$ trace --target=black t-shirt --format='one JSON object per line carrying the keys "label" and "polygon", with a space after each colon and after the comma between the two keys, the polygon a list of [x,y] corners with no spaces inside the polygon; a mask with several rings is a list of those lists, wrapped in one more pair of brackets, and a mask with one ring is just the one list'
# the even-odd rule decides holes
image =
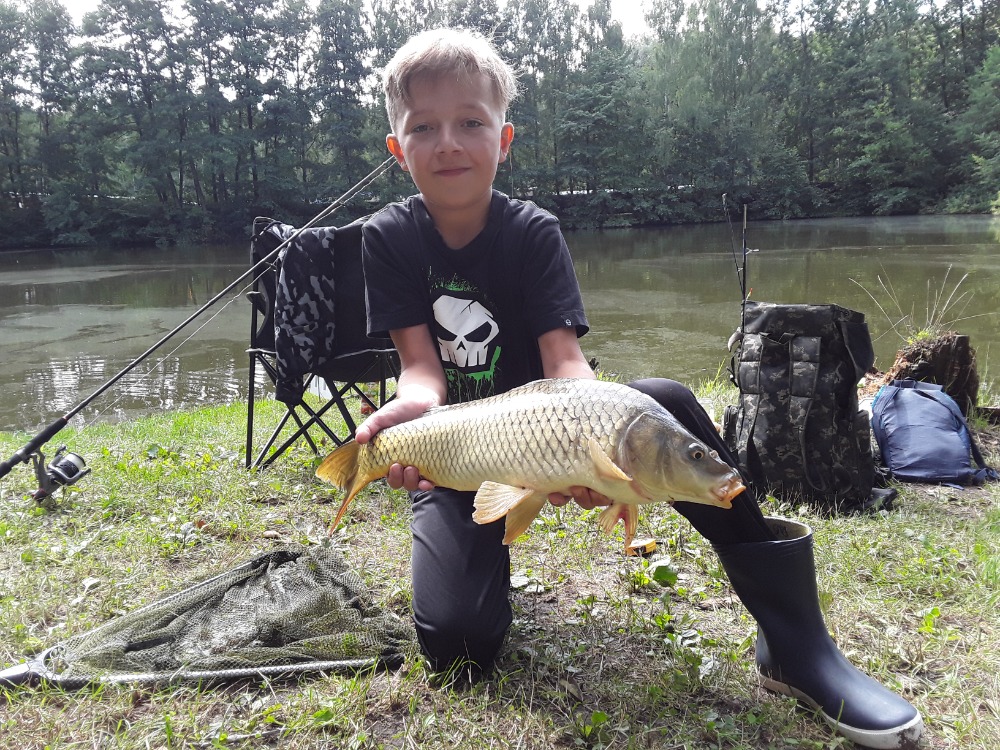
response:
{"label": "black t-shirt", "polygon": [[456,403],[500,393],[543,376],[537,337],[559,327],[575,327],[578,337],[587,333],[588,325],[570,255],[556,218],[530,202],[516,201],[494,190],[486,228],[470,243],[457,251],[446,247],[419,195],[388,206],[366,222],[362,233],[369,336],[384,336],[391,330],[427,323],[436,340],[448,382],[449,402]]}

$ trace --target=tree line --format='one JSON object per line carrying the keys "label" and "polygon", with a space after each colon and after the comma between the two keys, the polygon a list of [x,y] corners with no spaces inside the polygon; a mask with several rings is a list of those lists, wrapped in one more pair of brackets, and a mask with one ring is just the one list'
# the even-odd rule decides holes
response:
{"label": "tree line", "polygon": [[[556,211],[566,226],[616,226],[723,219],[721,196],[759,217],[783,217],[1000,211],[1000,0],[645,0],[648,35],[625,39],[605,0],[583,5],[566,0],[105,0],[77,26],[60,0],[0,1],[0,245],[10,247],[111,243],[201,242],[244,238],[253,215],[270,215],[291,223],[305,221],[384,160],[385,117],[377,73],[401,43],[420,29],[446,24],[478,28],[491,36],[520,73],[521,95],[508,115],[517,128],[514,149],[498,178],[498,188]],[[412,192],[408,177],[396,170],[373,182],[337,222]]]}

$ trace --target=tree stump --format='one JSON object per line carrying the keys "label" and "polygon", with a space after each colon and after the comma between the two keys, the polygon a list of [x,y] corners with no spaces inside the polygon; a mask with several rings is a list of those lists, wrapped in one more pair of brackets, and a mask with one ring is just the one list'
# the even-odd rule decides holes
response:
{"label": "tree stump", "polygon": [[885,374],[885,383],[898,379],[908,379],[939,384],[955,400],[965,416],[977,405],[979,384],[975,351],[971,346],[968,336],[952,332],[946,332],[934,338],[915,342],[900,349],[892,366]]}

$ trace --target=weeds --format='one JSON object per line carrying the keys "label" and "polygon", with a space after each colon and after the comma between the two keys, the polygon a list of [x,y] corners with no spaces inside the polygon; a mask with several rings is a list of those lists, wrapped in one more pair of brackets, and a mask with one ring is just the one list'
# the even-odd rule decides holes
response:
{"label": "weeds", "polygon": [[877,280],[888,302],[886,306],[860,282],[855,279],[850,279],[866,293],[889,323],[891,328],[903,343],[907,345],[934,338],[952,329],[960,322],[985,315],[989,313],[966,316],[965,312],[972,300],[973,293],[960,289],[970,274],[964,274],[953,287],[949,287],[949,278],[953,268],[949,265],[939,286],[934,287],[928,278],[923,321],[919,323],[912,305],[909,312],[904,311],[900,299],[887,275],[879,274]]}

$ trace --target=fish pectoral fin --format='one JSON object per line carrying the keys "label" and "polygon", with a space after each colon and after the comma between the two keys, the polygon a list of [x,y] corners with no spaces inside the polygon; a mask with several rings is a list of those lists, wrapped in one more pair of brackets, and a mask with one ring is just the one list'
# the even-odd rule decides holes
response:
{"label": "fish pectoral fin", "polygon": [[600,513],[598,521],[602,529],[606,534],[611,535],[619,519],[623,520],[625,529],[625,540],[626,548],[630,544],[636,532],[638,517],[638,505],[615,502]]}
{"label": "fish pectoral fin", "polygon": [[634,480],[612,460],[596,438],[592,437],[589,440],[590,455],[598,475],[610,479],[626,481],[630,483]]}
{"label": "fish pectoral fin", "polygon": [[483,524],[493,522],[504,516],[514,507],[535,491],[531,489],[516,487],[491,481],[484,481],[475,495],[473,519],[476,523]]}
{"label": "fish pectoral fin", "polygon": [[522,488],[490,481],[486,481],[480,487],[475,498],[473,520],[481,524],[490,523],[506,515],[504,544],[509,544],[528,529],[531,523],[544,506],[548,496],[529,488]]}

